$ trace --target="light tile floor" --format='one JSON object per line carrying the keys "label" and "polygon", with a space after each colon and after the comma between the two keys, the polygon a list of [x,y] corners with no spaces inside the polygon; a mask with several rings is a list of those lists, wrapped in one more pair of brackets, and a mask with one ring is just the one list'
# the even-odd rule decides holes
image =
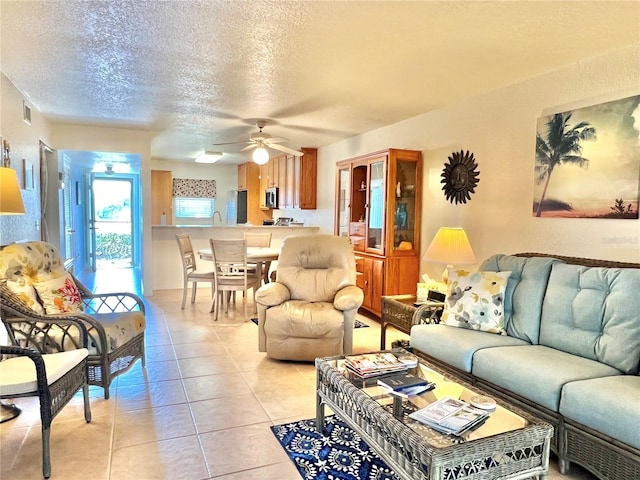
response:
{"label": "light tile floor", "polygon": [[[300,476],[269,429],[272,425],[315,416],[314,368],[312,364],[271,360],[257,350],[257,327],[242,315],[242,301],[238,300],[237,309],[214,322],[209,312],[209,301],[204,288],[198,292],[197,302],[180,310],[181,290],[161,291],[146,299],[148,307],[146,338],[147,368],[143,369],[138,361],[128,374],[116,378],[111,387],[111,398],[104,401],[102,389],[91,387],[92,423],[86,424],[83,419],[81,395],[77,395],[53,422],[51,434],[52,479],[129,480],[176,479],[195,480],[216,478],[222,480],[300,480]],[[17,419],[0,425],[0,480],[41,479],[41,436],[37,398],[24,398],[16,401],[24,411]],[[356,353],[379,349],[379,326],[374,320],[364,319],[371,327],[355,329],[354,340]],[[557,473],[557,464],[553,461],[550,479],[589,480],[593,478],[575,466],[566,477]],[[387,342],[407,336],[390,329]]]}

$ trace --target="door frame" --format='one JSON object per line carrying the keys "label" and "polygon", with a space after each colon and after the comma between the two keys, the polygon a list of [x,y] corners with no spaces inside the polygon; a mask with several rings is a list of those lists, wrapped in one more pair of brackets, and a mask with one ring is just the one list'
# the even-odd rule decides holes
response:
{"label": "door frame", "polygon": [[95,233],[95,220],[93,217],[95,203],[93,185],[95,180],[129,181],[131,184],[131,238],[132,268],[141,268],[142,258],[142,220],[141,179],[139,173],[115,173],[111,175],[101,172],[91,172],[87,174],[87,179],[85,195],[87,207],[85,211],[85,217],[89,226],[85,232],[86,236],[85,241],[85,256],[84,260],[85,268],[95,272],[96,268],[95,255],[96,246]]}

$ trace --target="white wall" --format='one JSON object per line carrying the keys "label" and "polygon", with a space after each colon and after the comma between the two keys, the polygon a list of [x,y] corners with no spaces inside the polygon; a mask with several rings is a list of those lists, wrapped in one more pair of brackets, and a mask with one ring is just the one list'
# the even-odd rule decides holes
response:
{"label": "white wall", "polygon": [[11,166],[16,172],[22,188],[24,184],[23,160],[30,162],[34,171],[34,189],[30,190],[21,189],[26,215],[10,216],[0,216],[0,244],[4,245],[20,240],[40,240],[40,221],[41,217],[40,198],[40,164],[39,141],[47,143],[50,137],[50,126],[47,121],[27,99],[27,103],[31,108],[31,126],[23,121],[23,102],[25,98],[8,79],[4,74],[0,74],[0,136],[11,144]]}
{"label": "white wall", "polygon": [[[613,260],[640,262],[640,220],[536,218],[532,216],[536,122],[540,116],[621,98],[640,93],[640,44],[560,69],[542,76],[431,112],[319,149],[319,209],[314,215],[323,230],[333,231],[333,211],[335,162],[389,147],[423,150],[424,185],[421,249],[423,253],[440,226],[461,226],[466,230],[479,261],[495,253],[510,253],[530,251]],[[479,166],[479,185],[467,204],[451,204],[445,199],[440,183],[442,170],[450,153],[461,150],[473,151]],[[423,262],[421,271],[438,278],[443,267]]]}
{"label": "white wall", "polygon": [[[238,184],[237,165],[204,164],[192,162],[188,163],[154,158],[151,162],[151,169],[156,170],[165,170],[172,171],[173,178],[212,180],[216,180],[216,192],[215,209],[221,213],[222,223],[225,223],[226,215],[226,208],[227,192],[230,190],[237,190]],[[204,223],[211,224],[211,219],[209,219]],[[174,220],[173,224],[181,223]],[[190,225],[197,222],[190,221]],[[215,225],[219,225],[218,219]]]}

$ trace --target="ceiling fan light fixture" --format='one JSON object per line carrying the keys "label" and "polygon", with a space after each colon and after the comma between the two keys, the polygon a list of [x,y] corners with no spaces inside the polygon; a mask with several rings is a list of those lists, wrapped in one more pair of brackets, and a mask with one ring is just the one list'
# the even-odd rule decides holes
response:
{"label": "ceiling fan light fixture", "polygon": [[259,165],[265,165],[269,160],[269,154],[267,150],[263,147],[259,147],[255,148],[255,149],[252,156],[254,162]]}
{"label": "ceiling fan light fixture", "polygon": [[207,163],[209,164],[214,163],[220,159],[223,155],[223,152],[204,151],[195,158],[195,163]]}

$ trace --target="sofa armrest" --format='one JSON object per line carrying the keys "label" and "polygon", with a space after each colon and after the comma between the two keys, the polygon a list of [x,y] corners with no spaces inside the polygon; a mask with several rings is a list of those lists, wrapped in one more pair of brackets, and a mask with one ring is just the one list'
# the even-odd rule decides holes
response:
{"label": "sofa armrest", "polygon": [[356,286],[350,285],[339,290],[334,297],[333,305],[337,310],[344,311],[353,309],[357,309],[362,305],[364,298],[362,290]]}
{"label": "sofa armrest", "polygon": [[256,291],[255,300],[257,304],[269,307],[279,305],[290,299],[290,293],[288,288],[283,284],[275,282],[271,282],[261,287]]}

